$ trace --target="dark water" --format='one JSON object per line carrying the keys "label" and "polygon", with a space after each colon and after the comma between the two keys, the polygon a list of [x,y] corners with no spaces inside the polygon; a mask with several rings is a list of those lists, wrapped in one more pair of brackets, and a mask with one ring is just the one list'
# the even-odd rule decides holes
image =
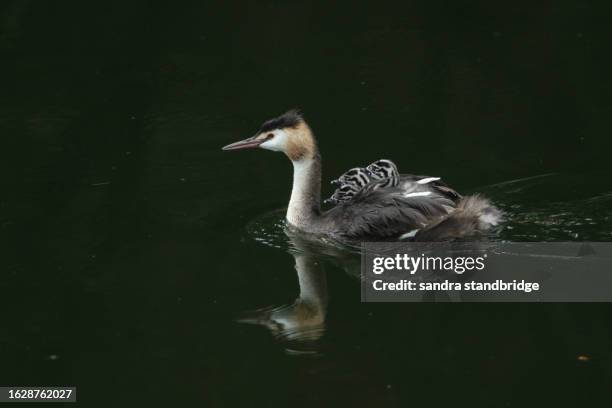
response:
{"label": "dark water", "polygon": [[403,171],[440,176],[462,192],[484,192],[510,215],[498,238],[525,241],[612,240],[612,183],[611,178],[612,94],[609,7],[569,1],[519,5],[515,2],[404,3],[218,2],[41,2],[12,0],[0,4],[0,285],[3,315],[0,325],[0,385],[76,385],[81,406],[324,406],[337,407],[458,406],[462,407],[609,406],[612,392],[611,352],[612,309],[606,304],[360,304],[358,280],[344,268],[350,257],[332,262],[327,255],[294,258],[279,223],[289,194],[291,175],[287,160],[270,152],[220,152],[222,145],[251,135],[263,121],[291,107],[301,106],[318,137],[323,155],[325,180],[381,157],[394,159]]}

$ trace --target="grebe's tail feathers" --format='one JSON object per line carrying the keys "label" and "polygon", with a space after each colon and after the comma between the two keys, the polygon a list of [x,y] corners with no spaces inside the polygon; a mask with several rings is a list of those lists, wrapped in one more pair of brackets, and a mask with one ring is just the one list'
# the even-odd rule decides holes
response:
{"label": "grebe's tail feathers", "polygon": [[500,223],[503,218],[503,213],[487,199],[477,194],[471,196],[467,196],[460,199],[455,210],[438,222],[423,229],[417,232],[414,240],[421,241],[434,241],[460,239],[476,235],[480,235],[484,234]]}

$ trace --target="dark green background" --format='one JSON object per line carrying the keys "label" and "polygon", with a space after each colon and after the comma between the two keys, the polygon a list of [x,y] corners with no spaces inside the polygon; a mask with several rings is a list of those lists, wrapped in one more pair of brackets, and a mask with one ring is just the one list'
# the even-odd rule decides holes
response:
{"label": "dark green background", "polygon": [[282,156],[268,152],[220,152],[222,145],[252,135],[262,121],[293,107],[301,107],[318,137],[324,160],[324,185],[348,168],[391,157],[403,171],[440,176],[462,192],[483,191],[509,214],[500,238],[514,240],[611,240],[612,12],[608,2],[364,2],[247,2],[49,1],[6,0],[0,6],[0,385],[76,385],[81,406],[311,406],[608,407],[612,397],[610,305],[516,304],[360,304],[359,281],[334,265],[326,266],[330,302],[325,336],[315,344],[317,355],[292,355],[263,328],[235,323],[235,317],[245,310],[291,302],[299,292],[292,257],[284,250],[259,243],[245,225],[286,204],[291,182],[290,166]]}

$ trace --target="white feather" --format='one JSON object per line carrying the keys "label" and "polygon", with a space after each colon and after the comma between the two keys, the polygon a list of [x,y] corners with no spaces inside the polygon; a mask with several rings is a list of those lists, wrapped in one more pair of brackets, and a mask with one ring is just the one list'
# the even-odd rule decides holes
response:
{"label": "white feather", "polygon": [[271,139],[266,141],[259,145],[259,147],[267,150],[276,151],[284,151],[286,144],[287,139],[287,135],[285,131],[281,129],[277,129],[272,132],[268,132],[267,134],[271,133],[275,135]]}
{"label": "white feather", "polygon": [[302,226],[303,215],[309,213],[305,208],[309,194],[309,182],[312,178],[314,162],[311,160],[305,160],[303,161],[293,161],[294,172],[293,177],[293,186],[288,207],[286,216],[288,221],[292,224],[298,226]]}
{"label": "white feather", "polygon": [[417,181],[417,184],[426,184],[431,182],[440,180],[440,177],[428,177],[430,178],[425,178]]}
{"label": "white feather", "polygon": [[400,236],[399,239],[413,238],[417,233],[420,230],[418,229],[414,229]]}
{"label": "white feather", "polygon": [[418,192],[408,193],[404,194],[404,197],[408,198],[413,197],[423,196],[427,196],[431,195],[431,192],[427,191],[423,192]]}
{"label": "white feather", "polygon": [[481,214],[479,217],[480,222],[484,224],[485,228],[491,226],[497,226],[500,220],[500,217],[498,213],[484,213],[486,214]]}

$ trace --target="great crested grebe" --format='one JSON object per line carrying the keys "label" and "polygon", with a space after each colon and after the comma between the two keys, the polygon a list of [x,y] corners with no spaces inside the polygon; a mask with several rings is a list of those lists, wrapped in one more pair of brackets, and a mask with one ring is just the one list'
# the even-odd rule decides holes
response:
{"label": "great crested grebe", "polygon": [[[394,164],[387,160],[380,160],[363,169],[351,169],[348,176],[339,180],[340,188],[357,186],[359,190],[342,200],[336,200],[337,205],[326,211],[321,211],[320,203],[321,189],[321,158],[313,132],[300,113],[295,109],[266,122],[253,137],[225,146],[222,150],[235,150],[259,147],[263,149],[284,152],[293,164],[293,185],[286,216],[289,225],[306,233],[329,236],[336,239],[352,241],[410,239],[421,241],[435,241],[461,238],[484,233],[500,222],[502,213],[486,199],[478,195],[463,197],[436,177],[408,175],[399,175]],[[353,180],[347,180],[352,175],[369,177],[365,182],[358,177]]]}

